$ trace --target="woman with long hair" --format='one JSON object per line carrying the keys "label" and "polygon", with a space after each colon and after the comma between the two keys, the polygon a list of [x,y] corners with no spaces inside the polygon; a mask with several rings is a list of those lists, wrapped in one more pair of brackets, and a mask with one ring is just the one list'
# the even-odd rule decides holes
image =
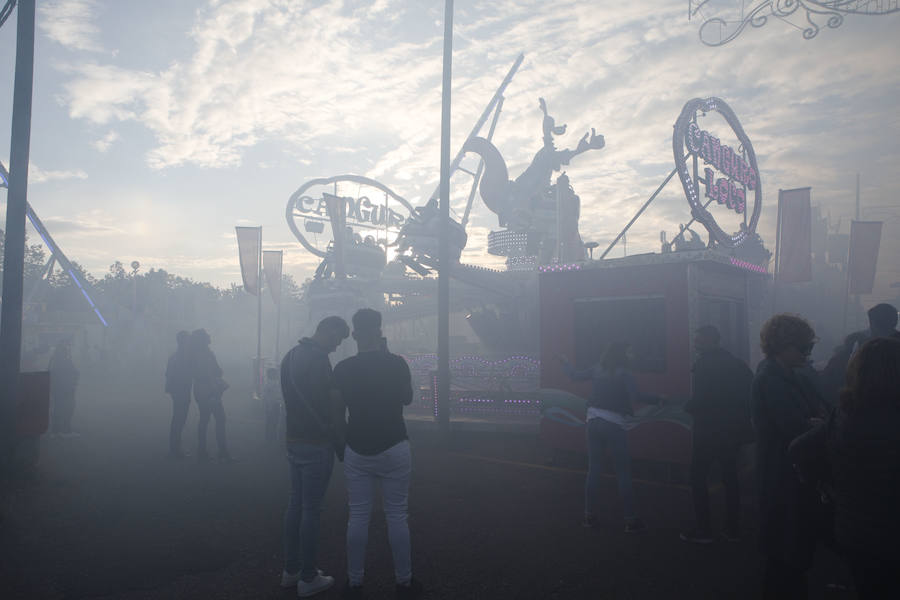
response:
{"label": "woman with long hair", "polygon": [[834,514],[832,535],[837,549],[848,562],[860,599],[893,597],[900,593],[900,519],[897,512],[900,505],[900,339],[876,338],[865,343],[850,360],[847,371],[847,385],[841,392],[840,405],[824,424],[797,439],[791,444],[789,455],[803,479],[817,483],[833,507]]}

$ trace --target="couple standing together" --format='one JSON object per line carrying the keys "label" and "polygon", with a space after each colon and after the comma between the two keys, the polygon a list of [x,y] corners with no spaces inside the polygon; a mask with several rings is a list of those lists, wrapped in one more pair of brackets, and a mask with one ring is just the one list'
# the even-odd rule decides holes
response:
{"label": "couple standing together", "polygon": [[321,320],[312,338],[304,338],[283,358],[280,375],[286,415],[287,456],[291,475],[291,491],[284,521],[284,567],[281,584],[285,588],[296,586],[299,597],[308,597],[332,587],[334,579],[316,568],[316,555],[320,515],[335,456],[343,461],[349,504],[349,520],[347,530],[347,582],[342,594],[346,598],[362,598],[366,547],[376,484],[380,482],[395,573],[397,598],[417,597],[422,588],[412,577],[409,527],[407,521],[408,492],[411,472],[411,457],[402,408],[412,402],[411,374],[404,359],[387,351],[382,334],[380,312],[362,308],[352,317],[353,333],[359,352],[332,368],[329,357],[351,333],[343,318],[332,316]]}

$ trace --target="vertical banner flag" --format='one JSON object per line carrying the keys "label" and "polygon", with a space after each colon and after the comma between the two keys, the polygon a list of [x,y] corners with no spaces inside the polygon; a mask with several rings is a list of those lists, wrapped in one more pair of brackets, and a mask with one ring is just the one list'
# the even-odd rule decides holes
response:
{"label": "vertical banner flag", "polygon": [[278,251],[263,251],[263,266],[267,284],[271,292],[273,301],[277,304],[280,304],[283,255],[283,251]]}
{"label": "vertical banner flag", "polygon": [[873,288],[882,230],[882,222],[862,221],[851,221],[850,242],[848,261],[848,285],[850,294],[870,294]]}
{"label": "vertical banner flag", "polygon": [[244,289],[252,295],[258,295],[260,290],[259,273],[259,258],[261,239],[261,227],[239,227],[235,227],[237,237],[240,263]]}
{"label": "vertical banner flag", "polygon": [[776,276],[778,282],[789,283],[807,282],[812,280],[812,241],[810,187],[779,191],[778,208],[778,227]]}

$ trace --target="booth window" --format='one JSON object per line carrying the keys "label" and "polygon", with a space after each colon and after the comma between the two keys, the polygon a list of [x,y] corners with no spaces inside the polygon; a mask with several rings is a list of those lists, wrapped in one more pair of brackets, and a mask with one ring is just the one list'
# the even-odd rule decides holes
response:
{"label": "booth window", "polygon": [[666,338],[665,299],[661,296],[642,296],[638,297],[598,298],[576,299],[574,308],[575,362],[578,368],[585,368],[598,363],[610,342],[625,341],[631,345],[633,371],[643,373],[661,373],[666,371]]}

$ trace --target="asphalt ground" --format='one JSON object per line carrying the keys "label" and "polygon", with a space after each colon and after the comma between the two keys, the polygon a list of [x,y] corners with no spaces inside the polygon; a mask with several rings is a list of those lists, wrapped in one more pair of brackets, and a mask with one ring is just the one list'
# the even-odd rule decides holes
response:
{"label": "asphalt ground", "polygon": [[[18,482],[3,500],[0,530],[0,598],[121,598],[130,600],[188,598],[292,598],[296,592],[280,589],[281,527],[288,486],[288,472],[281,444],[265,445],[258,411],[232,391],[226,398],[230,444],[239,463],[228,465],[167,458],[167,434],[172,402],[153,391],[121,394],[86,387],[80,391],[76,423],[81,439],[42,439],[40,464],[33,480]],[[577,456],[548,465],[549,454],[534,434],[458,430],[448,442],[442,442],[426,421],[409,425],[415,467],[409,496],[414,576],[424,584],[427,598],[455,599],[702,598],[759,598],[762,563],[755,544],[752,489],[744,497],[746,533],[741,542],[695,546],[679,541],[678,532],[690,522],[690,491],[682,484],[667,482],[667,470],[636,466],[636,501],[649,530],[636,535],[624,532],[612,476],[604,479],[599,528],[586,530],[580,525],[585,464]],[[339,583],[316,598],[338,598],[345,571],[346,495],[342,470],[336,462],[322,517],[318,564]],[[392,568],[383,514],[376,508],[369,541],[366,588],[368,598],[393,598]],[[839,588],[850,580],[845,568],[828,550],[821,550],[810,578],[811,598],[844,599],[855,595]],[[197,416],[194,404],[185,433],[185,447],[193,451]],[[713,490],[714,522],[721,522],[722,490]]]}

